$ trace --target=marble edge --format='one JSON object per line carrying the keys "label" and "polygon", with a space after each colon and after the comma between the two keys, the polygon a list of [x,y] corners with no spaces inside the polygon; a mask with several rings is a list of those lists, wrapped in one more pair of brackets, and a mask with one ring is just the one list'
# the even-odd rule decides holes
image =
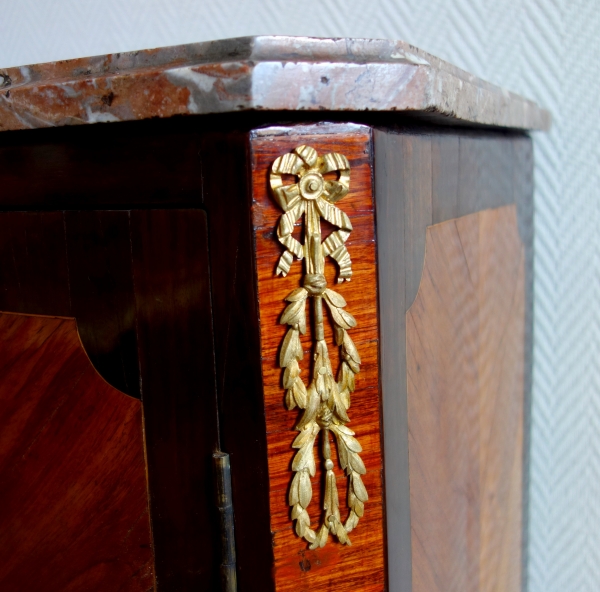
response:
{"label": "marble edge", "polygon": [[186,114],[204,114],[251,110],[402,111],[438,115],[464,123],[529,130],[546,130],[551,126],[550,114],[531,101],[484,81],[405,42],[374,39],[330,39],[276,36],[257,36],[214,41],[0,69],[0,131],[115,121],[126,121]]}
{"label": "marble edge", "polygon": [[322,121],[317,123],[312,123],[297,125],[270,125],[252,130],[250,134],[252,138],[262,138],[294,135],[305,136],[314,135],[314,136],[331,134],[333,128],[337,133],[349,135],[356,135],[369,133],[371,127],[366,125],[357,123],[344,123],[328,121]]}

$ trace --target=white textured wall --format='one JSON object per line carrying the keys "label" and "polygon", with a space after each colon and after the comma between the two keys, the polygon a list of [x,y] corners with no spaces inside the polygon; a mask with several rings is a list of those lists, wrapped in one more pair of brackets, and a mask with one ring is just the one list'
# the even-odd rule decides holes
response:
{"label": "white textured wall", "polygon": [[535,335],[531,484],[529,592],[600,591],[600,239],[598,235],[600,215],[600,3],[596,0],[315,0],[68,0],[0,0],[0,67],[250,34],[381,37],[401,38],[489,80],[533,98],[553,112],[555,122],[551,134],[535,136],[536,156]]}

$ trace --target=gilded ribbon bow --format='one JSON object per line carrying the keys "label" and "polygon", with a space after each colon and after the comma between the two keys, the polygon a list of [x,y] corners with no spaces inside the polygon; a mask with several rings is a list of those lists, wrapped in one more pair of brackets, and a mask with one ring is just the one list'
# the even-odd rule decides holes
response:
{"label": "gilded ribbon bow", "polygon": [[[341,154],[330,153],[320,157],[314,148],[299,145],[295,150],[276,159],[272,167],[270,182],[274,196],[284,212],[280,219],[277,232],[279,240],[286,248],[278,263],[277,273],[286,276],[295,257],[305,260],[305,272],[303,286],[292,291],[285,299],[288,303],[280,322],[289,326],[280,351],[280,366],[284,369],[283,381],[288,409],[301,408],[303,413],[296,428],[299,432],[292,445],[297,450],[292,465],[294,473],[289,496],[296,533],[310,543],[311,549],[325,546],[330,532],[343,544],[351,544],[348,536],[363,515],[368,496],[361,477],[366,471],[359,454],[363,449],[351,430],[347,427],[351,393],[355,390],[355,376],[360,370],[360,356],[347,331],[357,325],[354,317],[344,309],[346,302],[340,294],[328,288],[324,274],[325,258],[331,256],[339,266],[338,284],[352,277],[351,260],[345,244],[352,229],[348,216],[334,204],[343,198],[349,191],[350,168],[347,158]],[[315,476],[314,444],[320,431],[326,473],[323,522],[316,532],[312,529],[307,509],[312,497],[311,477]],[[299,362],[304,357],[299,335],[306,333],[306,302],[309,296],[313,302],[314,334],[313,378],[307,389],[301,377]],[[336,481],[330,446],[330,431],[334,434],[341,466],[349,478],[348,495],[349,514],[344,524],[341,519]],[[340,347],[341,361],[336,382],[334,376],[324,335],[323,300],[329,308],[334,326],[336,344]],[[305,240],[303,245],[292,236],[294,224],[305,215]],[[321,235],[321,217],[338,228],[323,241]],[[296,177],[296,183],[284,184],[284,175]],[[335,173],[336,180],[327,179],[327,173]]]}

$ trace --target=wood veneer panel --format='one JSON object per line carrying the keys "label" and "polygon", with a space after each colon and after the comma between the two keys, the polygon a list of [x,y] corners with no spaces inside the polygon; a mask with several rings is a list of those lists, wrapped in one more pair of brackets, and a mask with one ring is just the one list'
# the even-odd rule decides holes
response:
{"label": "wood veneer panel", "polygon": [[64,213],[69,270],[69,281],[71,305],[71,314],[77,318],[81,338],[95,367],[108,382],[123,392],[140,398],[139,371],[135,330],[135,302],[134,298],[129,227],[129,211],[76,211]]}
{"label": "wood veneer panel", "polygon": [[[278,591],[291,590],[297,591],[322,589],[380,591],[385,587],[384,559],[385,545],[383,506],[378,363],[377,300],[373,198],[371,184],[371,132],[363,127],[330,124],[326,126],[289,127],[263,131],[251,137],[252,188],[253,196],[252,216],[256,248],[264,402],[266,418],[270,492],[271,526],[273,541],[275,586]],[[279,156],[302,144],[313,146],[320,154],[333,151],[346,155],[351,165],[350,193],[338,204],[349,216],[354,229],[347,243],[353,266],[352,282],[335,285],[335,267],[328,261],[325,274],[328,281],[347,301],[346,309],[356,317],[359,326],[350,332],[365,363],[357,377],[357,389],[353,395],[350,427],[355,430],[364,450],[361,455],[367,468],[364,480],[370,499],[365,505],[365,515],[350,535],[352,546],[344,546],[331,538],[324,549],[309,551],[306,544],[295,535],[287,499],[294,450],[291,445],[297,432],[293,429],[299,414],[286,410],[277,355],[286,329],[278,322],[285,306],[284,297],[299,285],[303,274],[302,263],[295,261],[286,279],[274,274],[282,248],[276,239],[275,228],[282,212],[270,196],[267,183],[271,164]],[[321,515],[322,487],[319,461],[317,476],[313,480],[313,500],[308,508],[314,529]],[[306,356],[301,364],[305,378],[310,375],[311,338],[309,330],[302,341]],[[332,446],[332,459],[336,466],[342,513],[345,507],[346,485]],[[338,358],[330,324],[325,322],[325,335],[335,365]]]}
{"label": "wood veneer panel", "polygon": [[70,312],[68,269],[63,216],[63,212],[13,212],[0,214],[0,310],[33,314],[49,314],[69,316]]}
{"label": "wood veneer panel", "polygon": [[75,212],[0,212],[0,309],[28,314],[76,316],[81,339],[92,362],[104,378],[117,389],[139,398],[139,374],[135,333],[135,312],[131,263],[131,249],[129,233],[129,213],[125,211]]}
{"label": "wood veneer panel", "polygon": [[137,317],[136,322],[140,367],[142,400],[144,407],[152,522],[156,554],[157,591],[212,591],[218,589],[218,557],[215,542],[216,528],[212,482],[212,454],[218,447],[213,344],[210,303],[206,216],[202,210],[139,210],[131,212],[132,256]]}
{"label": "wood veneer panel", "polygon": [[407,375],[413,592],[484,591],[519,591],[521,584],[525,285],[524,247],[519,237],[515,205],[469,215],[430,227],[427,231],[426,256],[421,285],[416,299],[407,313]]}
{"label": "wood veneer panel", "polygon": [[119,392],[103,380],[90,363],[78,337],[75,320],[0,313],[0,555],[0,588],[7,592],[42,589],[59,592],[97,591],[146,592],[154,587],[154,565],[148,508],[141,407],[140,402]]}
{"label": "wood veneer panel", "polygon": [[513,141],[514,136],[498,134],[476,134],[472,132],[459,136],[459,159],[458,166],[459,182],[458,205],[458,216],[464,216],[482,209],[492,208],[514,203],[513,182],[513,170],[515,166]]}
{"label": "wood veneer panel", "polygon": [[198,138],[190,122],[172,121],[148,121],[58,129],[36,130],[23,134],[3,134],[0,138],[0,182],[3,189],[0,199],[0,208],[4,210],[19,209],[124,209],[153,206],[192,206],[199,203],[202,184],[200,159],[197,151]]}
{"label": "wood veneer panel", "polygon": [[[430,137],[406,133],[402,134],[376,130],[373,135],[375,158],[375,189],[377,201],[377,224],[380,303],[381,367],[386,474],[386,502],[389,586],[392,592],[410,592],[411,584],[410,510],[408,456],[408,427],[406,415],[406,333],[405,312],[417,291],[419,264],[423,260],[425,249],[425,227],[430,224],[434,209],[432,198],[432,177],[446,158],[445,153],[433,160]],[[452,149],[454,145],[446,143],[441,148]],[[422,191],[408,191],[418,187]]]}
{"label": "wood veneer panel", "polygon": [[431,138],[432,164],[432,223],[437,223],[457,217],[459,212],[460,158],[460,137],[453,134],[445,134],[443,135],[435,135]]}
{"label": "wood veneer panel", "polygon": [[[429,224],[509,203],[517,203],[519,230],[527,252],[527,311],[528,319],[526,371],[530,375],[531,328],[531,244],[532,174],[531,141],[526,135],[494,131],[406,127],[392,130],[376,129],[373,133],[375,158],[375,190],[377,202],[377,235],[381,325],[381,375],[385,445],[389,592],[412,592],[410,491],[409,487],[406,358],[406,311],[416,296],[415,270],[423,269],[426,229]],[[526,379],[524,407],[527,411],[530,379]]]}

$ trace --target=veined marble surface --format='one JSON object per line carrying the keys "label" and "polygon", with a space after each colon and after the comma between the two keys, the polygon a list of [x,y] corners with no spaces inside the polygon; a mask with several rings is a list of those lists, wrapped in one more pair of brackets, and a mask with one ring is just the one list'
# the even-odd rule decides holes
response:
{"label": "veined marble surface", "polygon": [[531,130],[549,129],[551,115],[531,101],[482,80],[404,42],[372,39],[329,39],[276,36],[257,36],[207,42],[25,66],[0,70],[0,131],[105,122],[125,121],[186,114],[202,114],[252,110],[313,111],[397,111],[446,118],[448,122]]}

